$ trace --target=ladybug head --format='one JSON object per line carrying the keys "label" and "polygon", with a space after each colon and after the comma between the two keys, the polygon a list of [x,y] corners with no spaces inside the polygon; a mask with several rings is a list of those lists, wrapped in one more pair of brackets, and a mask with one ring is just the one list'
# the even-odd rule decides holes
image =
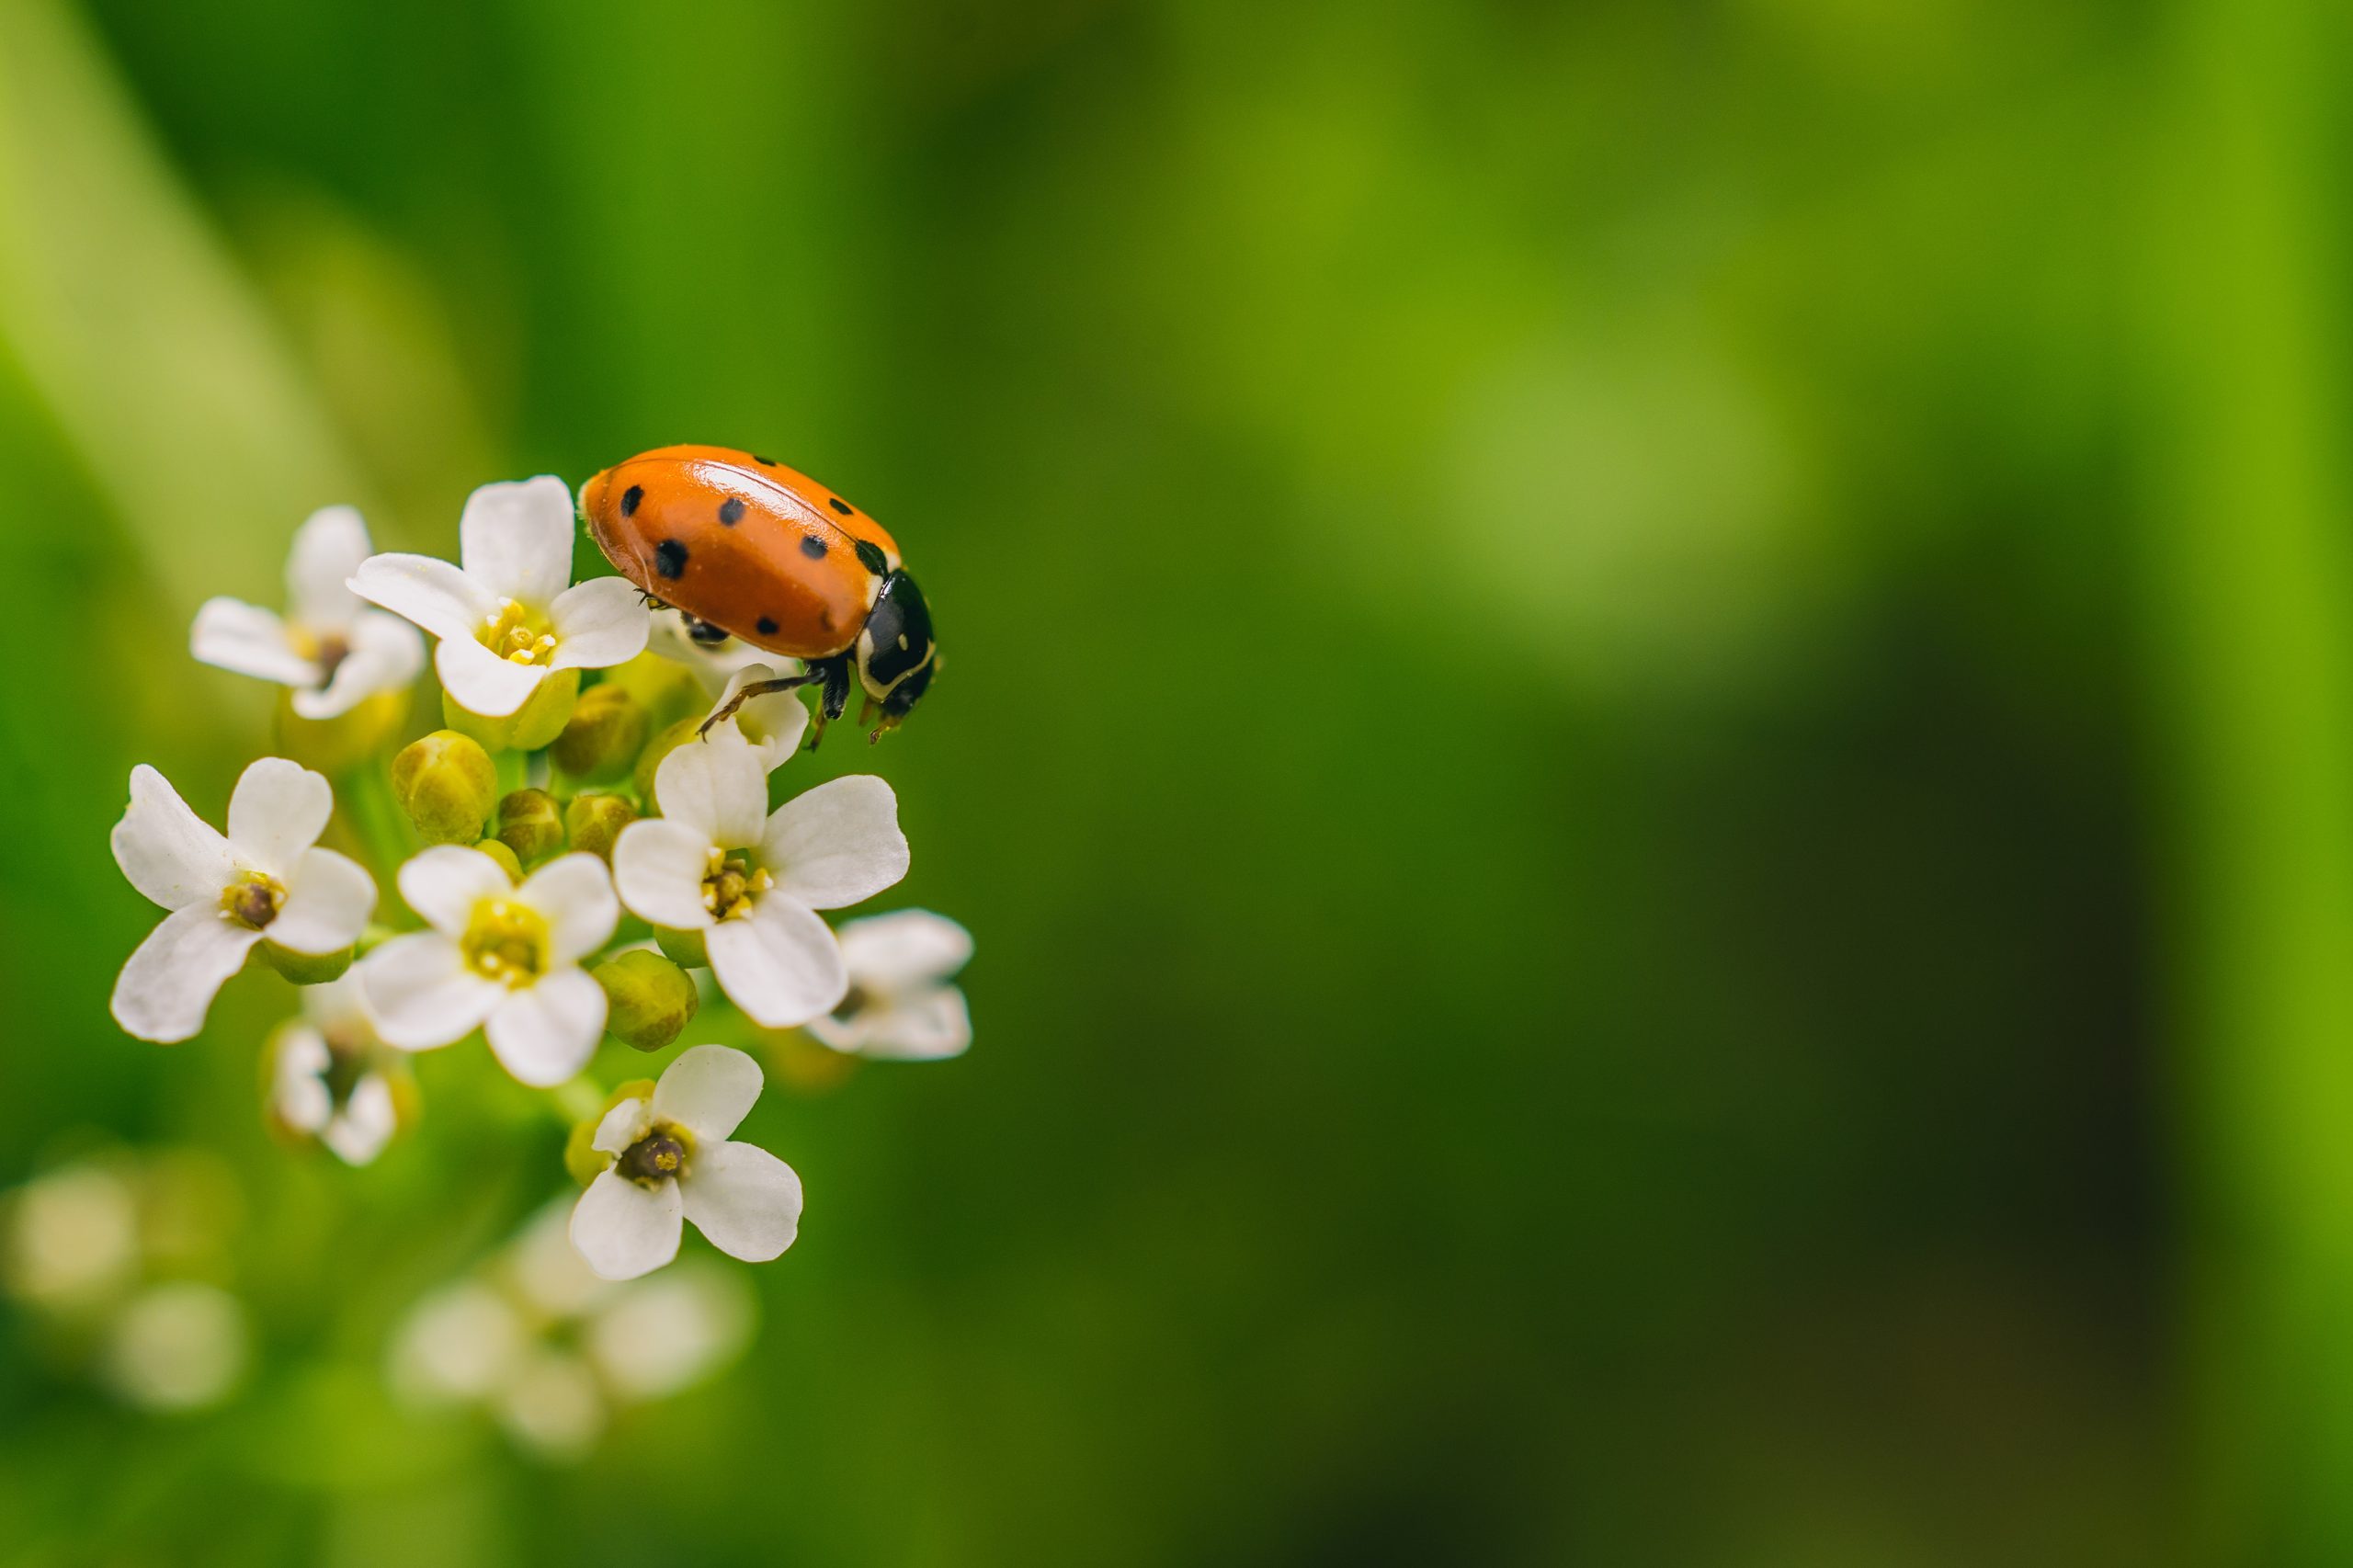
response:
{"label": "ladybug head", "polygon": [[926,692],[937,667],[938,653],[928,609],[919,588],[903,569],[889,574],[854,650],[857,671],[867,694],[881,705],[882,721],[875,734],[895,728]]}

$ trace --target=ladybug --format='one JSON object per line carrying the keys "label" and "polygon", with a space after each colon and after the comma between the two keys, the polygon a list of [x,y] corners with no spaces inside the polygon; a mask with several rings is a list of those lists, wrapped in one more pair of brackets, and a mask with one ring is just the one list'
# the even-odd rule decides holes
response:
{"label": "ladybug", "polygon": [[681,609],[696,642],[716,644],[732,635],[758,649],[804,661],[805,674],[750,685],[703,726],[706,731],[748,697],[816,683],[823,691],[813,746],[847,704],[853,672],[881,717],[870,740],[897,727],[925,693],[939,664],[928,609],[892,537],[873,519],[817,482],[768,458],[733,449],[689,445],[646,450],[595,475],[580,488],[580,509],[591,537],[618,570],[654,603]]}

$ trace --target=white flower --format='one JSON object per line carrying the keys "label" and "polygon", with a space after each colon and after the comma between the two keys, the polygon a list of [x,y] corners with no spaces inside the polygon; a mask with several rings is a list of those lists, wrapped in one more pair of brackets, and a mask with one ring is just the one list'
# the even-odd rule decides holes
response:
{"label": "white flower", "polygon": [[[809,723],[809,710],[793,691],[762,693],[743,702],[730,718],[713,728],[713,734],[729,726],[759,755],[764,770],[770,772],[792,757]],[[753,663],[736,667],[722,684],[711,711],[716,714],[744,686],[778,677],[778,668],[766,664]]]}
{"label": "white flower", "polygon": [[304,720],[322,721],[339,717],[373,695],[407,687],[423,668],[423,643],[415,630],[399,618],[368,608],[346,583],[370,553],[369,537],[359,513],[346,506],[316,511],[297,531],[287,566],[289,617],[229,597],[213,597],[200,608],[192,630],[191,649],[196,659],[220,667],[291,687],[293,711]]}
{"label": "white flower", "polygon": [[120,1293],[136,1277],[140,1263],[139,1220],[135,1192],[117,1171],[100,1164],[85,1163],[61,1169],[30,1182],[17,1191],[7,1208],[6,1249],[0,1256],[0,1277],[19,1298],[54,1311],[68,1312],[93,1307]]}
{"label": "white flower", "polygon": [[972,1027],[965,997],[950,981],[972,956],[972,938],[960,924],[927,911],[912,909],[847,922],[838,931],[838,942],[849,979],[849,994],[831,1013],[810,1019],[805,1028],[820,1041],[835,1050],[879,1059],[922,1061],[960,1055],[971,1043]]}
{"label": "white flower", "polygon": [[645,649],[648,617],[633,586],[619,577],[598,578],[570,586],[574,517],[570,493],[559,479],[542,476],[524,482],[484,485],[469,496],[460,521],[461,567],[421,554],[381,554],[361,562],[349,583],[353,592],[416,623],[440,640],[434,657],[437,673],[449,695],[466,710],[491,719],[517,714],[551,673],[621,665]]}
{"label": "white flower", "polygon": [[398,1119],[392,1086],[375,1059],[381,1043],[366,1002],[363,980],[356,968],[335,981],[303,989],[303,1017],[283,1025],[275,1038],[271,1108],[284,1125],[315,1138],[346,1164],[357,1166],[371,1163],[395,1132]]}
{"label": "white flower", "polygon": [[233,1391],[249,1361],[249,1329],[245,1310],[237,1298],[213,1286],[191,1280],[153,1285],[130,1303],[111,1325],[102,1354],[99,1372],[119,1396],[137,1406],[161,1412],[190,1411],[217,1403]]}
{"label": "white flower", "polygon": [[339,854],[314,846],[334,811],[333,792],[325,778],[282,758],[264,758],[245,768],[230,801],[226,837],[199,819],[156,769],[142,765],[131,774],[130,807],[111,834],[115,858],[136,890],[171,913],[130,958],[112,994],[112,1013],[128,1033],[165,1044],[189,1039],[200,1029],[215,994],[264,937],[292,953],[330,955],[355,944],[376,903],[376,888],[365,869]]}
{"label": "white flower", "polygon": [[663,759],[654,782],[664,816],[630,824],[616,842],[613,859],[616,886],[626,907],[655,926],[700,935],[719,986],[753,1020],[770,1028],[797,1026],[839,1004],[849,983],[835,936],[815,912],[855,903],[895,883],[908,868],[908,846],[896,822],[894,794],[880,778],[861,775],[831,779],[768,813],[763,755],[722,724],[705,742],[682,744]]}
{"label": "white flower", "polygon": [[802,1206],[801,1182],[789,1165],[755,1145],[726,1141],[758,1097],[761,1071],[747,1054],[726,1047],[704,1044],[683,1052],[660,1077],[651,1099],[627,1098],[607,1111],[592,1145],[614,1163],[596,1177],[573,1210],[571,1240],[593,1270],[605,1278],[631,1279],[670,1263],[679,1244],[684,1215],[721,1251],[745,1261],[771,1261],[793,1244]]}
{"label": "white flower", "polygon": [[403,898],[431,929],[392,938],[369,955],[360,967],[380,1034],[391,1045],[412,1051],[449,1045],[482,1027],[494,1053],[512,1076],[533,1087],[561,1084],[586,1064],[604,1031],[608,1003],[602,988],[577,965],[610,939],[620,914],[605,864],[594,855],[574,852],[551,860],[517,887],[497,861],[475,848],[443,845],[425,850],[403,866],[398,880]]}
{"label": "white flower", "polygon": [[393,1392],[420,1411],[472,1404],[487,1408],[517,1442],[546,1459],[576,1459],[592,1445],[607,1422],[607,1407],[667,1397],[699,1381],[741,1352],[750,1336],[755,1312],[749,1290],[734,1273],[691,1261],[650,1281],[615,1282],[593,1274],[574,1248],[567,1234],[569,1202],[544,1210],[479,1274],[424,1297],[405,1318],[391,1346],[387,1370]]}

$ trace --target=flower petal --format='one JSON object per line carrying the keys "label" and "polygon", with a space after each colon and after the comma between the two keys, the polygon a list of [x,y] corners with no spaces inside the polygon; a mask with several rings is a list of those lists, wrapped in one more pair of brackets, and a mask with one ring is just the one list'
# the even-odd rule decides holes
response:
{"label": "flower petal", "polygon": [[191,631],[191,654],[200,662],[244,675],[301,687],[314,686],[321,676],[317,664],[295,651],[283,620],[271,611],[228,597],[214,597],[199,608]]}
{"label": "flower petal", "polygon": [[403,865],[397,878],[402,899],[434,929],[451,938],[462,936],[470,924],[475,905],[483,899],[510,896],[515,887],[505,869],[488,855],[466,846],[444,845],[425,849]]}
{"label": "flower petal", "polygon": [[718,921],[704,935],[713,973],[722,991],[753,1020],[767,1028],[794,1028],[836,1006],[846,994],[848,982],[833,933],[813,912],[787,896],[773,892],[761,896],[752,917]]}
{"label": "flower petal", "polygon": [[551,664],[556,668],[602,668],[624,663],[646,650],[649,626],[648,613],[635,587],[620,577],[602,577],[587,580],[560,593],[549,610],[551,628],[559,644]]}
{"label": "flower petal", "polygon": [[608,1279],[631,1279],[663,1267],[675,1257],[682,1233],[682,1199],[676,1181],[665,1181],[650,1189],[608,1170],[596,1176],[574,1210],[569,1230],[574,1246],[597,1275]]}
{"label": "flower petal", "polygon": [[159,1043],[175,1043],[197,1035],[221,986],[240,969],[261,933],[227,919],[216,907],[193,903],[170,914],[132,954],[119,975],[109,1006],[115,1018],[130,1035]]}
{"label": "flower petal", "polygon": [[709,843],[728,849],[750,847],[760,843],[767,814],[767,773],[760,758],[741,735],[722,726],[702,740],[690,739],[671,750],[659,765],[655,777],[655,790],[662,816],[701,831]]}
{"label": "flower petal", "polygon": [[574,963],[602,947],[611,937],[620,914],[610,874],[603,860],[586,852],[573,852],[553,859],[529,875],[516,892],[517,900],[540,913],[549,922],[553,960],[560,964]]}
{"label": "flower petal", "polygon": [[783,891],[815,909],[839,908],[860,901],[897,882],[905,873],[910,860],[907,841],[897,824],[895,795],[881,778],[869,775],[854,775],[830,780],[784,803],[771,818],[760,841],[760,857]]}
{"label": "flower petal", "polygon": [[317,1030],[300,1024],[290,1024],[277,1037],[271,1106],[278,1119],[295,1131],[316,1134],[328,1124],[335,1115],[333,1097],[323,1077],[333,1062],[324,1039]]}
{"label": "flower petal", "polygon": [[363,610],[348,624],[349,649],[323,690],[297,689],[290,700],[297,716],[320,722],[340,716],[374,695],[408,687],[422,670],[425,654],[423,639],[415,627],[399,618],[381,611]]}
{"label": "flower petal", "polygon": [[659,1077],[653,1101],[653,1116],[682,1125],[699,1140],[709,1143],[726,1140],[758,1099],[763,1081],[759,1065],[745,1051],[708,1043],[682,1052]]}
{"label": "flower petal", "polygon": [[702,902],[703,880],[710,874],[709,853],[712,846],[706,832],[676,821],[665,818],[637,821],[625,827],[613,846],[613,880],[621,901],[632,913],[654,925],[677,929],[698,929],[712,925],[712,916]]}
{"label": "flower petal", "polygon": [[506,988],[469,970],[456,942],[434,931],[394,937],[375,949],[358,965],[381,1037],[390,1045],[407,1051],[434,1049],[455,1042],[480,1027],[507,995]]}
{"label": "flower petal", "polygon": [[[858,1053],[873,1060],[931,1061],[959,1056],[970,1047],[972,1032],[968,1005],[962,992],[954,986],[943,986],[887,1003],[864,1020],[863,1039],[857,1047]],[[823,1020],[814,1020],[810,1027],[813,1034]]]}
{"label": "flower petal", "polygon": [[551,672],[548,666],[519,664],[499,657],[472,637],[446,638],[438,645],[434,660],[436,671],[448,695],[462,709],[484,718],[507,718],[521,710]]}
{"label": "flower petal", "polygon": [[236,861],[226,837],[199,819],[156,768],[142,764],[131,774],[129,807],[111,833],[112,852],[125,876],[142,895],[169,910],[202,902],[208,909],[237,875]]}
{"label": "flower petal", "polygon": [[[809,709],[793,691],[766,693],[745,701],[728,722],[759,756],[764,767],[770,772],[792,758],[810,721]],[[740,668],[730,675],[711,711],[724,706],[745,685],[779,677],[775,666],[756,663]]]}
{"label": "flower petal", "polygon": [[594,1054],[607,1021],[608,1001],[602,987],[584,971],[573,967],[550,972],[532,984],[512,991],[490,1014],[484,1026],[489,1044],[504,1067],[518,1081],[532,1087],[550,1087],[578,1074]]}
{"label": "flower petal", "polygon": [[892,991],[945,979],[956,973],[970,960],[973,949],[972,937],[959,923],[924,909],[907,909],[846,922],[837,932],[844,959],[855,983],[869,990]]}
{"label": "flower petal", "polygon": [[779,1158],[750,1143],[722,1142],[698,1149],[680,1182],[686,1215],[719,1250],[745,1261],[766,1262],[778,1256],[793,1244],[802,1209],[802,1187],[797,1174]]}
{"label": "flower petal", "polygon": [[368,872],[357,863],[335,851],[313,848],[301,857],[288,883],[288,897],[265,934],[273,944],[295,952],[311,955],[331,954],[354,945],[377,904],[377,889]]}
{"label": "flower petal", "polygon": [[348,625],[361,610],[361,602],[347,583],[373,551],[361,514],[347,505],[316,510],[296,531],[287,567],[288,605],[296,622],[313,632],[337,631]]}
{"label": "flower petal", "polygon": [[592,1149],[617,1158],[644,1136],[650,1126],[651,1110],[649,1102],[643,1098],[632,1096],[620,1101],[608,1109],[599,1122],[592,1140]]}
{"label": "flower petal", "polygon": [[320,1141],[345,1164],[356,1166],[369,1164],[390,1141],[397,1126],[397,1113],[389,1085],[381,1075],[371,1073],[362,1077],[353,1090],[342,1112],[331,1119],[319,1134]]}
{"label": "flower petal", "polygon": [[285,758],[265,757],[251,764],[240,778],[230,801],[227,820],[229,844],[242,864],[287,881],[302,856],[322,835],[334,811],[334,791],[324,777]]}
{"label": "flower petal", "polygon": [[561,480],[544,474],[526,481],[486,484],[476,489],[466,501],[460,521],[460,556],[465,573],[494,595],[543,611],[563,592],[571,577],[574,510],[570,492]]}
{"label": "flower petal", "polygon": [[436,558],[415,554],[387,553],[369,557],[353,574],[348,585],[356,595],[411,621],[438,638],[472,642],[500,610],[499,598],[457,566]]}

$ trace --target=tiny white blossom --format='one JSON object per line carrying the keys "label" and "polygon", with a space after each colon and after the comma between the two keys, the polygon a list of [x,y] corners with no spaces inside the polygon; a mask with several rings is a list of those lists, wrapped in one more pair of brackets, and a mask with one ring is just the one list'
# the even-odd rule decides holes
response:
{"label": "tiny white blossom", "polygon": [[572,852],[545,864],[517,887],[500,863],[475,848],[445,845],[425,850],[404,865],[398,877],[402,896],[430,929],[391,938],[359,965],[380,1033],[390,1045],[411,1051],[447,1046],[482,1027],[498,1060],[515,1078],[532,1086],[551,1086],[574,1075],[593,1054],[606,1025],[608,1001],[602,989],[578,964],[609,940],[620,913],[604,863],[594,855]]}
{"label": "tiny white blossom", "polygon": [[516,715],[552,672],[619,665],[645,650],[648,616],[634,587],[619,577],[597,578],[569,586],[574,530],[572,495],[560,480],[542,475],[529,481],[483,485],[470,495],[460,519],[460,566],[420,554],[380,554],[362,562],[349,582],[353,592],[413,621],[440,640],[435,653],[436,670],[447,692],[462,709],[489,719]]}
{"label": "tiny white blossom", "polygon": [[171,913],[133,954],[120,974],[110,1003],[114,1017],[133,1036],[163,1043],[188,1040],[200,1030],[214,995],[263,938],[297,954],[330,955],[355,944],[376,903],[376,887],[365,869],[342,855],[314,846],[334,811],[333,792],[325,778],[283,758],[263,758],[246,768],[231,797],[226,836],[199,819],[158,771],[142,764],[131,774],[130,808],[112,832],[112,852],[137,891]]}
{"label": "tiny white blossom", "polygon": [[122,1400],[144,1409],[167,1413],[192,1411],[216,1404],[234,1391],[250,1360],[250,1332],[246,1312],[237,1298],[216,1287],[194,1280],[153,1285],[131,1301],[110,1325],[98,1367],[103,1379]]}
{"label": "tiny white blossom", "polygon": [[394,1336],[386,1370],[401,1401],[421,1410],[468,1404],[486,1407],[518,1443],[547,1459],[572,1459],[585,1451],[605,1426],[608,1407],[663,1398],[688,1387],[741,1352],[749,1338],[755,1312],[748,1289],[731,1272],[690,1262],[651,1280],[616,1283],[592,1272],[568,1240],[569,1202],[549,1205],[486,1268],[421,1300]]}
{"label": "tiny white blossom", "polygon": [[727,1141],[759,1096],[763,1077],[756,1063],[742,1051],[705,1044],[684,1051],[661,1076],[650,1100],[631,1097],[611,1108],[597,1129],[592,1147],[613,1162],[590,1185],[574,1208],[570,1225],[571,1241],[593,1270],[604,1278],[631,1279],[670,1263],[679,1245],[683,1220],[690,1220],[719,1250],[745,1261],[768,1261],[781,1255],[794,1241],[803,1201],[800,1179],[788,1165],[756,1145]]}
{"label": "tiny white blossom", "polygon": [[199,661],[292,687],[291,708],[302,719],[320,721],[339,717],[373,695],[407,687],[423,668],[424,641],[406,620],[368,607],[347,583],[372,551],[361,515],[347,506],[317,511],[296,532],[287,568],[288,614],[284,616],[233,598],[217,597],[200,607],[191,632],[191,652]]}
{"label": "tiny white blossom", "polygon": [[364,983],[357,968],[333,982],[303,989],[303,1017],[281,1027],[275,1039],[270,1109],[285,1126],[313,1137],[348,1165],[371,1163],[392,1138],[399,1121],[391,1085],[376,1062],[381,1041],[366,1002]]}
{"label": "tiny white blossom", "polygon": [[[810,722],[809,710],[793,691],[767,692],[745,700],[727,720],[713,727],[713,734],[730,725],[759,756],[764,770],[772,772],[792,757]],[[717,714],[745,686],[778,677],[778,667],[757,662],[737,666],[720,686],[711,711]]]}
{"label": "tiny white blossom", "polygon": [[849,993],[832,1012],[811,1019],[805,1027],[818,1040],[835,1050],[878,1059],[921,1061],[953,1057],[968,1049],[972,1035],[966,998],[951,979],[971,960],[973,940],[960,924],[927,911],[910,909],[844,923],[836,935],[849,979]]}
{"label": "tiny white blossom", "polygon": [[723,723],[704,742],[681,744],[663,759],[654,780],[663,817],[632,823],[616,841],[613,860],[617,890],[628,909],[658,926],[700,934],[720,988],[756,1022],[773,1028],[797,1026],[836,1006],[849,984],[837,941],[816,911],[851,905],[893,884],[906,872],[910,852],[897,823],[895,796],[883,779],[867,775],[842,777],[814,788],[767,813],[765,756]]}

